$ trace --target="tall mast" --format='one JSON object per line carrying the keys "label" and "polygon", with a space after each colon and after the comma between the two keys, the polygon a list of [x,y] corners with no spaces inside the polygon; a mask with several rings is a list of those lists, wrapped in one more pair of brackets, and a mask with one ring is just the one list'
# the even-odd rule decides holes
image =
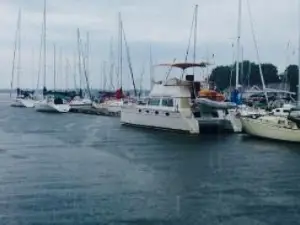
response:
{"label": "tall mast", "polygon": [[[194,30],[194,49],[193,58],[193,62],[196,63],[196,53],[197,37],[197,19],[198,9],[198,5],[196,5],[195,8],[195,16],[194,27],[195,25]],[[193,67],[193,74],[195,77],[195,67]]]}
{"label": "tall mast", "polygon": [[68,81],[69,76],[68,78],[69,74],[69,62],[68,58],[66,58],[65,63],[65,78],[66,90],[70,89],[69,88],[69,81],[68,83],[69,79]]}
{"label": "tall mast", "polygon": [[32,55],[31,53],[32,57],[32,70],[31,68],[32,72],[31,70],[32,76],[32,81],[30,82],[32,82],[31,86],[33,91],[35,87],[34,82],[35,74],[34,76],[35,72],[35,54],[33,46],[32,48]]}
{"label": "tall mast", "polygon": [[74,81],[74,85],[75,91],[77,89],[76,74],[77,74],[76,71],[77,66],[76,65],[76,54],[74,51],[73,58],[73,71]]}
{"label": "tall mast", "polygon": [[123,60],[122,55],[123,55],[122,51],[123,43],[122,39],[123,35],[123,26],[121,17],[121,13],[119,11],[119,63],[120,61],[119,66],[119,75],[120,83],[120,87],[122,87],[122,74]]}
{"label": "tall mast", "polygon": [[46,0],[44,0],[44,34],[43,32],[44,36],[44,40],[43,44],[45,45],[43,45],[44,51],[44,75],[43,73],[44,77],[43,76],[44,81],[43,81],[44,83],[44,87],[46,87],[46,64],[47,60],[46,55],[46,32],[47,28],[46,25],[47,21],[46,18],[47,20],[46,15]]}
{"label": "tall mast", "polygon": [[90,63],[89,65],[90,58],[89,60],[90,56],[90,41],[89,32],[87,32],[86,35],[86,58],[85,56],[86,60],[86,67],[88,77],[90,74],[89,75],[90,71]]}
{"label": "tall mast", "polygon": [[81,91],[82,87],[82,69],[81,65],[82,67],[81,62],[81,53],[80,44],[81,46],[80,31],[78,27],[77,30],[77,40],[78,56],[78,60],[79,76],[79,88]]}
{"label": "tall mast", "polygon": [[15,34],[14,50],[13,55],[12,68],[11,77],[11,81],[10,85],[11,87],[10,94],[10,98],[11,98],[13,86],[14,81],[15,69],[15,65],[16,53],[18,45],[17,46],[18,41],[18,37],[20,24],[21,14],[21,10],[19,9],[18,17],[17,22],[17,28]]}
{"label": "tall mast", "polygon": [[239,81],[239,64],[240,58],[239,60],[240,44],[241,28],[241,20],[242,8],[242,4],[241,0],[238,0],[238,17],[237,34],[237,44],[236,48],[237,54],[236,52],[237,57],[236,62],[236,88],[237,90],[239,83],[238,85]]}
{"label": "tall mast", "polygon": [[18,30],[19,28],[18,37],[18,56],[17,73],[17,88],[20,88],[20,82],[21,66],[21,9],[19,12],[19,22],[18,27],[19,25]]}
{"label": "tall mast", "polygon": [[[60,46],[59,51],[59,56],[58,69],[58,73],[60,78],[59,80],[63,81],[63,64],[62,53],[62,49]],[[61,86],[63,83],[62,81]],[[60,87],[63,88],[63,87],[64,86]]]}
{"label": "tall mast", "polygon": [[53,58],[54,56],[53,61],[53,80],[54,78],[53,83],[53,87],[55,91],[56,89],[56,47],[54,43],[53,48]]}
{"label": "tall mast", "polygon": [[150,63],[149,61],[150,67],[150,90],[152,90],[153,84],[153,65],[152,52],[152,48],[150,44],[150,57],[149,55],[150,59],[149,58]]}

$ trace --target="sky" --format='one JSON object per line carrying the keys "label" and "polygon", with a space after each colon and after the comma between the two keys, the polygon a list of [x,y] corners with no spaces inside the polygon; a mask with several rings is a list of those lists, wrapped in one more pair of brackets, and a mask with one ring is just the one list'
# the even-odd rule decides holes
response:
{"label": "sky", "polygon": [[[135,80],[138,87],[148,88],[150,84],[150,45],[152,52],[152,57],[155,64],[172,62],[175,57],[177,62],[184,61],[188,44],[195,4],[198,4],[196,61],[208,61],[213,64],[207,69],[196,70],[196,76],[199,80],[216,66],[230,64],[236,59],[236,47],[238,15],[238,0],[109,0],[47,0],[47,23],[46,40],[47,50],[46,71],[47,75],[46,83],[49,88],[54,87],[53,65],[55,44],[57,69],[56,88],[74,88],[75,84],[79,85],[77,46],[77,38],[76,29],[80,29],[82,40],[85,41],[88,31],[90,42],[89,63],[88,67],[90,83],[93,88],[112,88],[117,86],[117,79],[114,74],[112,83],[108,77],[110,62],[117,64],[118,15],[120,11],[129,48]],[[250,0],[251,21],[249,16],[247,0],[242,0],[241,41],[243,59],[272,63],[282,72],[288,63],[297,63],[298,29],[298,0]],[[0,61],[1,79],[0,88],[9,88],[12,75],[12,66],[15,34],[17,26],[18,11],[21,9],[20,81],[20,86],[24,88],[37,88],[39,60],[40,43],[43,19],[43,0],[0,0]],[[123,71],[122,82],[124,87],[132,87],[125,47],[123,47]],[[155,80],[165,79],[167,69],[155,67],[154,74]],[[259,54],[257,55],[250,24],[252,21]],[[114,60],[110,60],[111,42],[113,51]],[[192,61],[193,49],[191,47],[188,60]],[[43,78],[41,74],[39,86],[43,84]],[[13,83],[16,87],[16,75]]]}

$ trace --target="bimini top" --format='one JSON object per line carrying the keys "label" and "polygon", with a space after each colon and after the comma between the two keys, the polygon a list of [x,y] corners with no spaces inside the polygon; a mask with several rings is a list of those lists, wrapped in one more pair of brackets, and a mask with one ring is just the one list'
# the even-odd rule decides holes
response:
{"label": "bimini top", "polygon": [[184,63],[171,63],[159,64],[156,66],[166,66],[173,67],[182,68],[180,69],[184,70],[188,68],[195,67],[206,67],[212,64],[206,62],[194,63],[188,63],[182,62]]}

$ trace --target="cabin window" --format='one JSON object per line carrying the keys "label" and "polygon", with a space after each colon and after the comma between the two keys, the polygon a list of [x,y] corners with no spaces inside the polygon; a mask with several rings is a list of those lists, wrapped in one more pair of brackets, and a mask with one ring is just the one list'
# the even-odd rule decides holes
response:
{"label": "cabin window", "polygon": [[160,99],[152,98],[150,100],[149,98],[148,105],[156,106],[159,106],[160,104]]}
{"label": "cabin window", "polygon": [[173,107],[174,105],[173,99],[162,99],[162,106]]}
{"label": "cabin window", "polygon": [[276,112],[279,113],[281,111],[278,109],[276,109]]}
{"label": "cabin window", "polygon": [[287,110],[283,110],[284,113],[289,113],[291,111]]}

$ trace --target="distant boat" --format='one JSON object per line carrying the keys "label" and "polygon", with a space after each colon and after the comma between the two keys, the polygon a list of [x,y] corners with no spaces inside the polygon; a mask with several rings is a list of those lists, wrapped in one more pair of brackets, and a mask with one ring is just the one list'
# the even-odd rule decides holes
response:
{"label": "distant boat", "polygon": [[71,107],[70,106],[66,100],[62,97],[53,95],[47,95],[45,99],[40,101],[35,104],[35,110],[39,112],[46,112],[61,113],[65,113],[69,112]]}

